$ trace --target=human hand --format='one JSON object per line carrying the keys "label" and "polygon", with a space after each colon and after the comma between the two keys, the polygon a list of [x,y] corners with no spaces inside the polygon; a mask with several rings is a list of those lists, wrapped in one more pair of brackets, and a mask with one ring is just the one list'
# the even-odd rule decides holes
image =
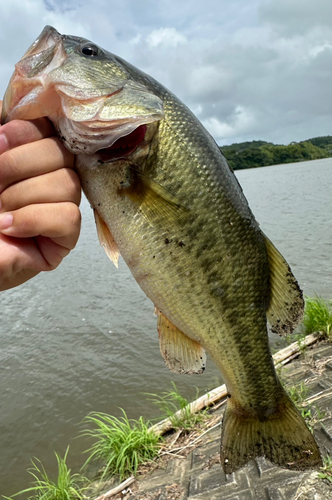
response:
{"label": "human hand", "polygon": [[[55,134],[52,124],[45,118],[29,121],[21,121],[15,120],[0,127],[0,291],[20,285],[42,271],[54,270],[75,246],[79,236],[81,218],[79,208],[81,193],[80,183],[74,168],[74,156],[65,149]],[[2,104],[0,100],[0,116]]]}

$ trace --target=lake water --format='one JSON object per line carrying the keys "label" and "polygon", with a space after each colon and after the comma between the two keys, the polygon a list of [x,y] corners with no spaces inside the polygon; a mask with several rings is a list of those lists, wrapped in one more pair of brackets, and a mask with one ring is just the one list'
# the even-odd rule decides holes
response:
{"label": "lake water", "polygon": [[[146,298],[121,260],[118,271],[109,261],[97,240],[92,213],[85,199],[82,205],[83,219],[82,233],[78,246],[55,272],[40,275],[22,287],[1,293],[0,352],[0,494],[9,495],[29,485],[29,477],[26,471],[32,457],[38,457],[49,471],[55,471],[54,450],[62,454],[70,443],[69,463],[74,469],[83,463],[81,452],[87,448],[87,442],[76,438],[82,426],[82,419],[91,411],[101,411],[120,416],[119,406],[125,409],[129,417],[158,417],[158,411],[146,393],[161,393],[170,389],[172,379],[188,398],[194,398],[197,386],[202,393],[222,383],[219,373],[210,360],[204,374],[200,376],[177,376],[167,369],[159,353],[158,337],[152,303]],[[332,298],[332,236],[331,225],[332,203],[332,158],[315,161],[262,168],[236,172],[251,207],[262,228],[287,259],[306,294],[319,294],[326,298]]]}

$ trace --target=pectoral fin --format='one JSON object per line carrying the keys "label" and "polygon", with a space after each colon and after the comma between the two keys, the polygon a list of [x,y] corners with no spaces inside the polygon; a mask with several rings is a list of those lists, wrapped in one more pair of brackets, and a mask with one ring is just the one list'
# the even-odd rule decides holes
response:
{"label": "pectoral fin", "polygon": [[290,268],[285,260],[269,239],[265,237],[266,244],[268,255],[270,271],[270,301],[267,313],[267,318],[271,327],[272,331],[281,335],[286,335],[292,332],[302,318],[304,306],[304,302],[302,292]]}
{"label": "pectoral fin", "polygon": [[129,167],[130,173],[130,178],[129,185],[121,189],[121,192],[130,198],[144,216],[151,222],[161,218],[179,223],[183,217],[190,211],[182,205],[176,197],[163,187],[148,176],[133,167]]}
{"label": "pectoral fin", "polygon": [[193,340],[188,337],[175,326],[157,309],[156,310],[158,318],[157,325],[160,343],[160,350],[163,357],[168,368],[172,371],[179,374],[200,374],[205,370],[206,362],[206,354],[200,343]]}
{"label": "pectoral fin", "polygon": [[94,210],[94,214],[97,230],[97,232],[100,244],[104,249],[107,255],[118,269],[118,260],[120,254],[116,243],[107,225],[97,211],[98,210]]}

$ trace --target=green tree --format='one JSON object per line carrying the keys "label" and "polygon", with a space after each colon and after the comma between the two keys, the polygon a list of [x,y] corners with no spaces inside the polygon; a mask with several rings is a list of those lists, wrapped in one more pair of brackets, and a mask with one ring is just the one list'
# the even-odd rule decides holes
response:
{"label": "green tree", "polygon": [[[220,148],[227,159],[229,164],[234,170],[281,164],[325,158],[332,156],[332,137],[328,136],[324,138],[318,138],[318,143],[325,144],[327,147],[319,147],[313,143],[314,139],[297,143],[293,142],[288,145],[277,145],[263,141],[253,141],[234,144]],[[331,151],[328,150],[329,144],[331,147]],[[328,141],[331,137],[331,143]]]}

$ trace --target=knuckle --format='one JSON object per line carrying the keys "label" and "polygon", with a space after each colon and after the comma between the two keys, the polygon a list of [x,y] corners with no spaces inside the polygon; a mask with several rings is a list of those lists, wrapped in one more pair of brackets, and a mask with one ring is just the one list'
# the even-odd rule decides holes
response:
{"label": "knuckle", "polygon": [[39,131],[40,135],[45,138],[56,134],[52,123],[49,119],[45,117],[41,117],[30,121],[31,126],[32,126]]}
{"label": "knuckle", "polygon": [[31,132],[31,125],[29,122],[15,119],[9,122],[4,125],[4,132],[7,138],[8,142],[10,146],[23,144],[29,141],[29,139]]}
{"label": "knuckle", "polygon": [[58,169],[61,168],[74,168],[75,159],[74,155],[68,151],[57,137],[51,136],[46,138],[43,140],[45,154],[50,158],[53,158],[54,162]]}
{"label": "knuckle", "polygon": [[66,205],[67,205],[67,219],[69,223],[70,227],[74,227],[75,228],[80,227],[81,221],[81,213],[78,207],[75,203],[68,202]]}
{"label": "knuckle", "polygon": [[42,214],[40,208],[41,207],[30,207],[25,207],[18,210],[21,216],[20,221],[23,231],[29,234],[34,234],[39,226],[39,223],[42,218]]}
{"label": "knuckle", "polygon": [[73,203],[79,204],[81,196],[81,186],[79,178],[75,171],[69,168],[66,168],[67,180],[67,187],[69,200],[75,202]]}
{"label": "knuckle", "polygon": [[14,153],[10,150],[3,153],[0,157],[0,185],[4,188],[11,184],[16,177],[19,172],[19,167],[17,159]]}
{"label": "knuckle", "polygon": [[67,218],[66,216],[67,224],[67,236],[66,238],[67,242],[65,246],[70,250],[74,248],[76,244],[79,237],[81,224],[81,213],[78,207],[75,203],[67,203]]}
{"label": "knuckle", "polygon": [[45,118],[41,118],[34,120],[13,120],[4,125],[6,128],[5,132],[8,139],[11,144],[16,145],[22,145],[35,140],[48,136],[52,133],[53,127],[47,123],[50,122]]}
{"label": "knuckle", "polygon": [[75,156],[67,149],[59,138],[54,136],[49,138],[50,142],[52,142],[52,147],[57,149],[58,152],[62,158],[62,160],[67,167],[73,168],[74,166],[75,160]]}
{"label": "knuckle", "polygon": [[23,207],[12,212],[13,216],[13,224],[12,226],[15,231],[18,231],[19,235],[22,237],[30,236],[38,234],[39,221],[41,217],[40,209],[33,206]]}
{"label": "knuckle", "polygon": [[15,119],[11,121],[6,123],[3,127],[5,127],[5,132],[7,137],[11,135],[15,135],[16,136],[22,128],[23,127],[25,127],[25,122]]}

